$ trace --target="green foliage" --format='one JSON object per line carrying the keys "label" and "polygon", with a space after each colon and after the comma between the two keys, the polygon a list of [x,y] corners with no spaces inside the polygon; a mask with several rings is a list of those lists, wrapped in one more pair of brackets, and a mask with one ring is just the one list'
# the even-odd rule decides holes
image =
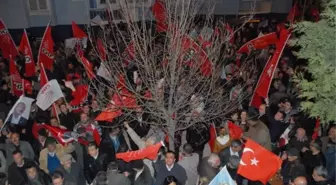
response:
{"label": "green foliage", "polygon": [[311,74],[313,79],[312,81],[308,81],[299,75],[295,78],[302,89],[301,97],[305,100],[301,104],[301,108],[312,117],[320,117],[322,123],[326,123],[336,120],[336,111],[335,107],[336,99],[336,76],[335,69],[336,59],[335,52],[336,28],[335,24],[336,20],[336,2],[333,0],[328,0],[323,3],[324,10],[321,14],[322,19],[318,22],[300,22],[293,26],[296,34],[300,35],[299,38],[293,39],[290,43],[295,46],[299,46],[300,50],[294,54],[299,58],[308,60],[308,70]]}

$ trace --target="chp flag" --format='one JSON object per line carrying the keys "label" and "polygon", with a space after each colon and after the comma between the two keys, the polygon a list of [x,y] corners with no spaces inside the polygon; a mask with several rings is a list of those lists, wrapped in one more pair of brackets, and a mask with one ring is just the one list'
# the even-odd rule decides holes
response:
{"label": "chp flag", "polygon": [[57,80],[52,80],[43,86],[39,92],[36,101],[37,99],[36,105],[42,109],[44,111],[50,107],[53,103],[64,96],[58,83]]}

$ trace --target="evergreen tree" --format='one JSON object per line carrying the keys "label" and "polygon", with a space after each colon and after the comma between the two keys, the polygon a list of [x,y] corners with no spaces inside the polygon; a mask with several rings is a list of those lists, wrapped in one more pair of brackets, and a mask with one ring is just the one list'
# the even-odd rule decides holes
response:
{"label": "evergreen tree", "polygon": [[292,40],[291,45],[299,47],[299,51],[294,54],[300,59],[303,59],[308,61],[307,69],[311,76],[311,79],[304,78],[303,75],[298,74],[296,79],[299,84],[302,91],[300,96],[303,100],[301,104],[301,108],[312,117],[316,118],[319,117],[322,123],[326,123],[336,120],[336,112],[335,108],[336,98],[336,79],[335,66],[336,60],[335,51],[335,43],[336,39],[335,37],[336,29],[335,25],[336,17],[336,0],[325,0],[322,4],[324,10],[321,14],[321,20],[317,22],[310,22],[306,21],[300,22],[294,25],[294,31],[298,36],[298,38]]}

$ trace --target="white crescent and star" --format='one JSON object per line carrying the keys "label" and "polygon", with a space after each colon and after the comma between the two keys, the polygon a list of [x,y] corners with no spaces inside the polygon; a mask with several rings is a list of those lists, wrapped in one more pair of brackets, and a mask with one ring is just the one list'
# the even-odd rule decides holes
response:
{"label": "white crescent and star", "polygon": [[[253,165],[258,166],[258,162],[259,162],[255,157],[252,159],[250,159],[251,163],[251,165]],[[250,152],[254,154],[254,151],[250,148],[244,148],[243,153]],[[247,165],[243,160],[240,160],[240,165],[244,166],[248,166]]]}

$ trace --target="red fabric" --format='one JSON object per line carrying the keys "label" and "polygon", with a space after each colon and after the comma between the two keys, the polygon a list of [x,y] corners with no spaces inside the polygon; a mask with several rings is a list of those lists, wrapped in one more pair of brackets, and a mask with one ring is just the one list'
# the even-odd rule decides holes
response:
{"label": "red fabric", "polygon": [[74,141],[74,138],[69,138],[65,140],[63,137],[66,132],[71,132],[64,129],[63,129],[55,127],[49,125],[43,124],[43,126],[45,129],[49,131],[49,132],[53,137],[54,138],[58,141],[58,143],[62,144],[63,146],[69,143]]}
{"label": "red fabric", "polygon": [[25,84],[23,84],[24,90],[27,94],[32,94],[33,90],[32,83],[30,81],[23,79],[23,83]]}
{"label": "red fabric", "polygon": [[80,105],[86,101],[88,96],[89,86],[87,85],[78,85],[74,88],[77,89],[73,92],[72,93],[73,98],[74,98],[69,104],[73,107],[73,111],[76,112],[80,112]]}
{"label": "red fabric", "polygon": [[301,14],[300,13],[297,2],[296,2],[292,8],[291,9],[287,16],[287,21],[291,24],[293,24],[296,17],[297,17]]}
{"label": "red fabric", "polygon": [[234,31],[233,30],[229,24],[227,23],[226,22],[225,28],[228,32],[230,37],[230,41],[229,39],[230,43],[232,43],[233,45],[235,38]]}
{"label": "red fabric", "polygon": [[45,68],[50,70],[53,66],[54,58],[54,48],[53,50],[54,44],[51,33],[51,28],[49,24],[46,29],[40,46],[38,58],[38,62],[43,64]]}
{"label": "red fabric", "polygon": [[72,27],[73,37],[80,39],[85,38],[87,38],[88,37],[86,33],[73,21],[72,22]]}
{"label": "red fabric", "polygon": [[41,88],[46,84],[47,84],[49,80],[48,79],[47,74],[46,76],[46,72],[44,68],[44,67],[43,63],[40,67],[40,84]]}
{"label": "red fabric", "polygon": [[97,40],[97,48],[100,58],[104,61],[108,60],[107,59],[107,52],[105,48],[101,39],[99,37]]}
{"label": "red fabric", "polygon": [[314,139],[314,140],[318,138],[319,136],[320,122],[319,118],[318,120],[317,118],[316,122],[313,135],[312,134],[312,139]]}
{"label": "red fabric", "polygon": [[2,52],[3,57],[9,59],[11,54],[14,59],[18,54],[18,52],[15,45],[14,41],[13,41],[11,36],[8,31],[4,23],[0,18],[0,48]]}
{"label": "red fabric", "polygon": [[149,100],[152,99],[152,95],[150,91],[148,90],[147,90],[144,95],[145,99]]}
{"label": "red fabric", "polygon": [[80,55],[80,58],[83,65],[86,71],[88,78],[91,80],[95,78],[95,75],[93,71],[93,66],[90,61],[87,60],[84,56],[85,55]]}
{"label": "red fabric", "polygon": [[126,65],[128,65],[130,61],[134,60],[135,58],[135,48],[134,43],[132,40],[128,45],[127,47],[122,54],[123,62]]}
{"label": "red fabric", "polygon": [[34,123],[32,129],[32,133],[35,139],[38,139],[38,131],[43,128],[44,128],[44,125],[43,124],[39,124],[35,122]]}
{"label": "red fabric", "polygon": [[129,161],[145,159],[155,160],[158,154],[160,147],[161,149],[162,143],[160,142],[156,144],[136,151],[132,151],[121,153],[117,153],[116,156],[117,159],[121,159],[126,162],[131,162]]}
{"label": "red fabric", "polygon": [[152,8],[152,12],[156,20],[156,31],[159,32],[163,32],[167,31],[168,27],[167,20],[167,13],[163,3],[161,0],[155,0],[155,2]]}
{"label": "red fabric", "polygon": [[217,135],[215,126],[213,125],[215,124],[211,124],[209,130],[210,134],[210,138],[208,143],[210,147],[211,151],[212,153],[213,151]]}
{"label": "red fabric", "polygon": [[229,134],[232,139],[240,139],[242,134],[243,134],[243,130],[241,128],[230,121],[228,123]]}
{"label": "red fabric", "polygon": [[23,93],[22,83],[22,79],[17,69],[16,64],[11,55],[10,57],[10,62],[9,66],[10,76],[11,81],[12,89],[11,88],[13,94],[18,97],[22,95]]}
{"label": "red fabric", "polygon": [[[267,183],[267,182],[278,170],[281,167],[282,161],[279,157],[275,155],[271,152],[261,146],[253,141],[249,139],[246,141],[245,146],[243,153],[237,173],[250,180],[255,181],[259,181],[265,184]],[[253,161],[257,161],[257,163],[253,163]]]}
{"label": "red fabric", "polygon": [[32,50],[31,49],[28,38],[26,31],[25,29],[18,49],[24,56],[25,58],[25,73],[27,77],[30,77],[35,75],[35,62],[33,60]]}
{"label": "red fabric", "polygon": [[97,121],[105,121],[112,122],[113,120],[121,115],[122,115],[122,111],[120,109],[118,110],[106,110],[100,113],[95,119]]}
{"label": "red fabric", "polygon": [[286,30],[282,30],[281,33],[279,42],[277,42],[275,52],[272,57],[271,60],[268,61],[259,79],[255,92],[256,93],[260,96],[264,98],[267,98],[269,89],[275,70],[276,69],[280,58],[282,54],[284,48],[290,36],[290,33]]}
{"label": "red fabric", "polygon": [[276,32],[272,32],[272,33],[267,34],[249,41],[250,42],[245,43],[237,52],[238,53],[250,53],[252,50],[257,49],[264,49],[270,45],[275,44],[278,42],[278,38]]}
{"label": "red fabric", "polygon": [[112,100],[117,108],[134,108],[138,107],[137,104],[135,96],[130,93],[130,92],[125,89],[119,93],[115,93],[112,97]]}

